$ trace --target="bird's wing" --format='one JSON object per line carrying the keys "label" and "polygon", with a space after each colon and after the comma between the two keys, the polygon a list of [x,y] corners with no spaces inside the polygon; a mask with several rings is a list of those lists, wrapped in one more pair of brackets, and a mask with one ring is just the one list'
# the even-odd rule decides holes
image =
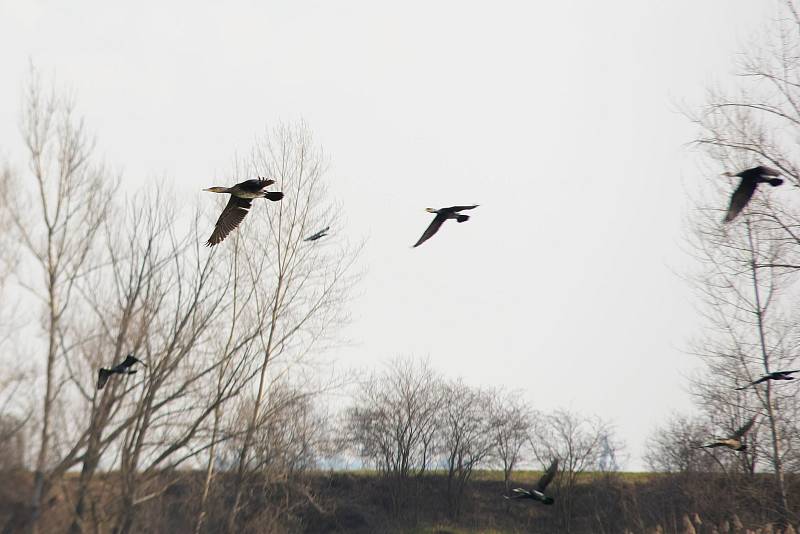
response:
{"label": "bird's wing", "polygon": [[758,166],[750,170],[756,173],[760,176],[779,176],[783,173],[773,168],[765,166]]}
{"label": "bird's wing", "polygon": [[778,373],[785,375],[791,374],[795,373],[800,372],[800,370],[789,370],[785,371],[778,371]]}
{"label": "bird's wing", "polygon": [[445,208],[444,209],[445,211],[454,212],[458,212],[464,210],[470,210],[475,208],[479,206],[477,205],[470,205],[466,206],[453,206]]}
{"label": "bird's wing", "polygon": [[212,246],[217,244],[226,238],[229,233],[239,225],[248,213],[252,203],[251,199],[247,199],[241,198],[231,195],[229,201],[217,221],[213,232],[211,236],[207,241],[206,246]]}
{"label": "bird's wing", "polygon": [[312,241],[318,239],[323,236],[326,235],[327,231],[331,228],[328,226],[324,228],[313,234],[305,239],[303,240],[306,241]]}
{"label": "bird's wing", "polygon": [[769,376],[764,376],[743,386],[738,388],[735,389],[737,390],[743,390],[763,382],[767,380],[769,380]]}
{"label": "bird's wing", "polygon": [[749,421],[735,432],[731,437],[733,439],[737,439],[742,437],[747,432],[751,429],[755,422],[757,416],[752,416]]}
{"label": "bird's wing", "polygon": [[434,235],[439,229],[446,219],[446,217],[441,214],[437,214],[420,238],[413,247],[417,247]]}
{"label": "bird's wing", "polygon": [[103,389],[111,373],[107,370],[103,368],[98,369],[98,377],[96,386],[98,390]]}
{"label": "bird's wing", "polygon": [[537,484],[537,489],[541,492],[543,492],[553,479],[557,471],[558,465],[558,460],[556,457],[552,462],[546,471],[539,480]]}
{"label": "bird's wing", "polygon": [[260,191],[266,187],[275,183],[275,180],[269,179],[250,179],[237,184],[237,185],[241,190],[254,193]]}
{"label": "bird's wing", "polygon": [[753,195],[757,186],[755,180],[742,178],[739,185],[732,195],[728,211],[723,222],[730,222],[737,216],[748,203]]}

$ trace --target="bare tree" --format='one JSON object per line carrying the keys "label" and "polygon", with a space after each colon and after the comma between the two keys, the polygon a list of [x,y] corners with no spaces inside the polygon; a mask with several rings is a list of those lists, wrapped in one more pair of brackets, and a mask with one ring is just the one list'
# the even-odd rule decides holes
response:
{"label": "bare tree", "polygon": [[[709,200],[701,200],[692,225],[696,235],[695,254],[706,265],[705,278],[698,284],[705,298],[708,318],[707,340],[698,352],[707,364],[710,372],[720,373],[720,387],[703,380],[695,387],[702,404],[726,410],[724,427],[734,420],[745,420],[753,413],[761,413],[766,431],[750,438],[759,455],[742,456],[753,472],[762,458],[773,471],[779,520],[784,526],[790,513],[784,477],[785,463],[794,464],[797,430],[789,414],[795,411],[794,388],[778,387],[770,382],[740,393],[729,392],[730,386],[739,386],[765,373],[793,364],[797,340],[797,319],[792,310],[798,291],[793,274],[800,269],[800,223],[797,198],[786,185],[773,191],[758,191],[742,216],[723,229],[711,213]],[[782,14],[740,58],[740,74],[735,91],[711,91],[707,104],[698,114],[689,114],[700,130],[695,143],[703,149],[715,171],[745,168],[754,164],[766,164],[776,168],[795,186],[800,185],[800,173],[795,148],[800,126],[800,16],[793,1],[782,0]]]}
{"label": "bare tree", "polygon": [[494,421],[490,416],[489,408],[491,403],[491,397],[487,392],[469,386],[457,379],[445,384],[443,389],[444,401],[441,406],[437,424],[439,447],[447,472],[447,494],[448,510],[452,518],[459,518],[465,490],[474,469],[489,458],[493,448]]}
{"label": "bare tree", "polygon": [[21,191],[16,202],[9,204],[17,238],[29,256],[24,259],[38,269],[38,279],[24,279],[23,284],[44,304],[42,327],[46,337],[43,361],[44,390],[39,408],[37,453],[34,462],[34,487],[31,499],[31,529],[36,530],[43,497],[52,479],[64,471],[65,466],[53,448],[53,417],[64,393],[62,387],[65,369],[83,340],[71,338],[70,320],[74,319],[74,301],[76,285],[95,265],[92,253],[98,242],[101,226],[108,213],[110,203],[117,181],[109,177],[103,166],[92,162],[93,143],[87,134],[81,121],[75,117],[73,103],[68,99],[58,98],[53,92],[45,94],[40,80],[34,71],[29,85],[22,118],[22,130],[28,153],[28,175],[20,183],[30,184],[32,191]]}
{"label": "bare tree", "polygon": [[276,371],[307,360],[309,354],[323,349],[336,338],[336,329],[348,320],[343,305],[349,300],[349,292],[358,275],[351,271],[360,249],[350,246],[341,239],[320,243],[309,243],[303,239],[321,224],[336,225],[339,220],[338,208],[328,195],[324,178],[325,164],[321,149],[315,145],[309,130],[303,123],[279,126],[253,150],[249,167],[254,174],[274,179],[286,195],[282,201],[257,212],[242,233],[249,245],[242,249],[244,263],[256,290],[254,297],[254,313],[265,322],[257,331],[256,345],[259,359],[256,392],[238,461],[233,501],[227,523],[227,532],[236,531],[236,518],[243,493],[253,439],[268,390],[268,370]]}
{"label": "bare tree", "polygon": [[711,455],[700,448],[703,444],[707,443],[712,435],[712,430],[704,419],[676,414],[662,425],[653,430],[647,441],[644,459],[650,469],[657,472],[678,473],[706,473],[714,471],[718,467]]}
{"label": "bare tree", "polygon": [[558,496],[555,503],[561,523],[561,529],[565,532],[571,532],[576,489],[580,475],[587,471],[597,469],[608,449],[619,450],[621,446],[614,437],[611,425],[597,417],[588,417],[565,410],[557,410],[551,414],[542,416],[537,422],[530,442],[534,455],[543,465],[547,465],[555,458],[559,458],[559,473],[553,484]]}
{"label": "bare tree", "polygon": [[392,361],[385,372],[371,375],[358,386],[352,406],[346,410],[345,439],[361,458],[371,463],[388,482],[390,494],[392,512],[398,516],[413,492],[412,483],[426,472],[434,459],[438,412],[445,401],[442,393],[441,380],[426,362],[415,362],[409,359],[397,359]]}
{"label": "bare tree", "polygon": [[506,494],[510,495],[510,486],[511,476],[514,468],[520,461],[524,460],[523,449],[530,440],[530,432],[534,425],[535,414],[528,406],[519,392],[508,392],[497,391],[493,396],[491,404],[491,413],[494,447],[493,457],[502,469]]}

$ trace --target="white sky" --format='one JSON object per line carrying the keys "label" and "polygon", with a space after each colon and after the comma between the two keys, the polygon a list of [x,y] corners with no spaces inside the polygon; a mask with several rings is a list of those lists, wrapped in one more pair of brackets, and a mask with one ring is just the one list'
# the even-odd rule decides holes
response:
{"label": "white sky", "polygon": [[[695,129],[677,110],[678,104],[698,105],[709,86],[734,84],[734,55],[775,15],[772,2],[738,0],[483,2],[409,0],[395,5],[371,1],[316,1],[143,2],[0,0],[0,155],[17,161],[21,152],[17,123],[29,61],[73,90],[105,160],[123,172],[127,190],[161,177],[210,204],[199,189],[222,184],[235,152],[247,152],[256,136],[278,120],[305,119],[330,158],[330,175],[348,218],[348,234],[369,237],[362,264],[367,270],[346,336],[357,343],[330,355],[344,366],[370,367],[395,355],[429,356],[435,368],[473,383],[525,389],[535,408],[569,407],[611,419],[630,448],[629,468],[639,468],[644,438],[670,411],[690,408],[685,377],[696,363],[682,351],[700,328],[691,293],[679,276],[694,265],[681,249],[683,219],[690,208],[685,193],[701,178],[694,153],[685,148]],[[447,223],[439,234],[417,250],[410,248],[431,220],[424,207],[479,203],[468,224]]]}

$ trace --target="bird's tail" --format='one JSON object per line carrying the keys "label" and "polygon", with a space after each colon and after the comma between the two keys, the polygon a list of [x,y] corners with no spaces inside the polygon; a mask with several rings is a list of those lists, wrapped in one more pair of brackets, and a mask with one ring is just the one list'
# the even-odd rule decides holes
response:
{"label": "bird's tail", "polygon": [[264,198],[265,198],[272,201],[279,201],[284,197],[284,193],[280,192],[266,191],[268,192],[264,192]]}
{"label": "bird's tail", "polygon": [[467,215],[458,214],[456,219],[458,223],[461,223],[467,221],[469,218],[469,216]]}
{"label": "bird's tail", "polygon": [[768,180],[768,182],[771,186],[775,187],[780,185],[783,184],[784,180],[780,178],[772,178]]}

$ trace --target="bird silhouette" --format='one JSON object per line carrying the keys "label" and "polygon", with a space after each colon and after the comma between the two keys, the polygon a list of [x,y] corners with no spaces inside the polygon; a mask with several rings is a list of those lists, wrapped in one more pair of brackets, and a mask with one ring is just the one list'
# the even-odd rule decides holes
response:
{"label": "bird silhouette", "polygon": [[467,215],[457,213],[464,210],[470,210],[479,206],[477,205],[469,206],[453,206],[439,209],[429,208],[425,209],[430,213],[436,213],[436,216],[413,247],[417,247],[434,235],[447,219],[454,219],[461,223],[467,221],[470,217]]}
{"label": "bird silhouette", "polygon": [[327,235],[330,228],[330,226],[326,226],[326,227],[317,232],[310,236],[304,239],[304,241],[315,241]]}
{"label": "bird silhouette", "polygon": [[794,373],[800,372],[800,370],[788,370],[786,371],[775,371],[763,376],[756,380],[751,382],[746,385],[741,387],[735,388],[737,390],[743,390],[755,385],[771,380],[793,380],[796,378],[790,375]]}
{"label": "bird silhouette", "polygon": [[528,490],[521,488],[513,488],[514,495],[510,496],[503,496],[507,499],[530,499],[539,501],[547,505],[554,504],[554,499],[544,494],[546,488],[554,478],[558,467],[558,460],[556,457],[537,482],[535,489]]}
{"label": "bird silhouette", "polygon": [[251,208],[252,199],[259,198],[266,198],[272,201],[279,201],[285,195],[281,192],[266,191],[266,187],[275,183],[275,180],[258,178],[249,180],[236,184],[232,187],[216,186],[203,190],[218,193],[227,193],[231,195],[228,202],[217,221],[213,233],[206,243],[206,246],[214,246],[226,238],[228,234],[240,224]]}
{"label": "bird silhouette", "polygon": [[732,194],[728,211],[724,219],[726,223],[732,221],[744,208],[749,202],[757,188],[759,183],[768,183],[774,187],[781,185],[784,179],[774,178],[782,173],[772,168],[764,166],[758,166],[753,168],[747,169],[736,174],[728,172],[722,174],[730,177],[739,176],[741,180],[737,188]]}
{"label": "bird silhouette", "polygon": [[97,387],[98,391],[103,388],[112,374],[134,374],[138,371],[130,369],[134,364],[139,363],[146,366],[146,364],[134,356],[133,353],[129,353],[123,362],[109,369],[104,368],[100,368],[98,372]]}
{"label": "bird silhouette", "polygon": [[708,448],[725,447],[737,451],[744,451],[748,448],[742,441],[743,436],[751,429],[755,422],[757,416],[753,416],[748,422],[737,430],[729,437],[715,440],[714,442],[702,446],[702,448]]}

